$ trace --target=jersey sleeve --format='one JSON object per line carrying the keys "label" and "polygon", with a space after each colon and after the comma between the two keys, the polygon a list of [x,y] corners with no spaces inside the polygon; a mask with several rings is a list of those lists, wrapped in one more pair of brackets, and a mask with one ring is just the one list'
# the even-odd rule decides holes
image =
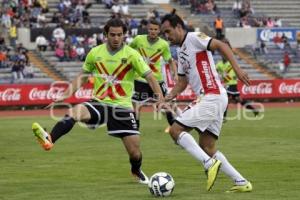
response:
{"label": "jersey sleeve", "polygon": [[133,57],[132,62],[132,66],[136,72],[139,76],[144,77],[148,74],[151,73],[151,70],[142,57],[136,50],[132,55]]}
{"label": "jersey sleeve", "polygon": [[182,65],[179,61],[178,63],[177,66],[178,64],[177,69],[177,74],[180,76],[185,76],[185,73]]}
{"label": "jersey sleeve", "polygon": [[167,62],[172,58],[170,48],[168,44],[166,43],[164,48],[162,54],[163,59]]}
{"label": "jersey sleeve", "polygon": [[87,55],[84,63],[82,68],[84,72],[93,72],[95,66],[94,63],[94,57],[92,49]]}
{"label": "jersey sleeve", "polygon": [[196,33],[192,35],[192,39],[191,41],[194,46],[198,49],[209,50],[208,48],[212,38],[201,32],[200,33]]}

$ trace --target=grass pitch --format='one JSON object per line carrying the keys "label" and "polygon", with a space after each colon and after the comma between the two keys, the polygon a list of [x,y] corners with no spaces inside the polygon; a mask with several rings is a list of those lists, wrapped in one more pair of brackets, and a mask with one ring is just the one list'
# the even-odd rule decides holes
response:
{"label": "grass pitch", "polygon": [[[48,117],[19,117],[14,118],[0,118],[0,200],[146,200],[155,199],[150,194],[146,186],[135,183],[130,174],[128,158],[124,148],[120,140],[106,135],[105,127],[92,131],[76,125],[71,132],[56,143],[54,149],[49,152],[42,151],[31,133],[31,123],[36,120],[49,130],[55,122]],[[211,192],[206,191],[206,178],[203,172],[202,165],[195,160],[188,154],[173,142],[167,134],[163,132],[166,125],[166,120],[154,121],[151,113],[144,113],[141,123],[142,133],[143,169],[149,176],[158,171],[167,171],[174,177],[176,184],[173,194],[166,199],[183,200],[228,200],[247,200],[260,199],[281,200],[285,199],[296,200],[300,199],[300,133],[299,108],[274,108],[267,109],[263,120],[255,121],[239,120],[229,121],[224,125],[219,143],[219,148],[239,171],[252,182],[254,189],[252,193],[238,194],[225,194],[224,191],[230,188],[232,183],[224,174],[220,174]],[[234,110],[229,111],[232,115]],[[194,136],[198,135],[193,131]]]}

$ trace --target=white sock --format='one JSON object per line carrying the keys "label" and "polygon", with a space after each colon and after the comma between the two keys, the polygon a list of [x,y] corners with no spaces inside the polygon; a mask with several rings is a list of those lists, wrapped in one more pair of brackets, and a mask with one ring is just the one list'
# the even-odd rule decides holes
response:
{"label": "white sock", "polygon": [[227,175],[234,181],[235,185],[243,185],[247,184],[248,181],[233,167],[222,153],[223,152],[217,151],[213,157],[216,159],[221,161],[222,163],[220,170],[222,171]]}
{"label": "white sock", "polygon": [[205,169],[208,169],[213,163],[213,159],[206,154],[197,143],[193,137],[193,136],[186,132],[182,132],[179,136],[177,140],[177,143],[181,146],[195,158],[203,163]]}

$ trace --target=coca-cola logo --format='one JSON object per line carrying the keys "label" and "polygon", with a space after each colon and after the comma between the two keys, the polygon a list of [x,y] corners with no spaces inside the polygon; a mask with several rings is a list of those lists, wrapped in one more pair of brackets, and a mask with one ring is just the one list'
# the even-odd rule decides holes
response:
{"label": "coca-cola logo", "polygon": [[93,89],[87,89],[81,88],[75,92],[75,97],[78,99],[89,99],[91,98],[93,93]]}
{"label": "coca-cola logo", "polygon": [[20,93],[21,89],[17,88],[8,88],[2,91],[0,91],[0,100],[3,101],[19,101],[21,99],[21,95]]}
{"label": "coca-cola logo", "polygon": [[300,94],[300,82],[297,82],[293,84],[288,84],[284,82],[280,84],[279,87],[279,93],[282,94]]}
{"label": "coca-cola logo", "polygon": [[244,85],[242,87],[242,93],[245,94],[272,94],[273,90],[272,92],[272,83],[264,82],[262,82],[256,85],[252,85],[248,86]]}
{"label": "coca-cola logo", "polygon": [[37,88],[32,88],[30,92],[29,93],[29,99],[32,100],[53,100],[63,95],[65,88],[61,87],[52,87],[49,89],[44,90],[40,90]]}

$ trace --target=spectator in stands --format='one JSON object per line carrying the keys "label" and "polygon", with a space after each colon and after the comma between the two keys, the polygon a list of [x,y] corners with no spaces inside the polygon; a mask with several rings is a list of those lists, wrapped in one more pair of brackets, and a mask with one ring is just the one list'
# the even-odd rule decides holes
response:
{"label": "spectator in stands", "polygon": [[274,22],[271,17],[268,17],[267,21],[267,25],[265,25],[269,28],[273,28],[274,26]]}
{"label": "spectator in stands", "polygon": [[138,28],[138,35],[147,34],[148,31],[147,28],[148,21],[146,19],[142,19],[140,22],[140,24]]}
{"label": "spectator in stands", "polygon": [[67,8],[71,8],[72,4],[71,0],[63,0],[64,7]]}
{"label": "spectator in stands", "polygon": [[63,13],[65,9],[65,6],[63,0],[60,0],[59,4],[57,6],[58,11],[61,13]]}
{"label": "spectator in stands", "polygon": [[112,17],[115,17],[120,18],[121,12],[120,13],[121,8],[118,2],[113,2],[113,6],[111,7]]}
{"label": "spectator in stands", "polygon": [[48,42],[46,38],[40,33],[38,37],[36,38],[35,42],[37,47],[39,51],[46,51],[48,44]]}
{"label": "spectator in stands", "polygon": [[284,69],[283,73],[286,73],[291,62],[291,60],[288,52],[286,50],[284,53],[283,59]]}
{"label": "spectator in stands", "polygon": [[91,49],[96,46],[97,46],[97,34],[94,33],[92,36],[88,37],[87,44],[88,42],[88,48]]}
{"label": "spectator in stands", "polygon": [[135,19],[131,17],[128,18],[129,24],[129,30],[131,33],[131,34],[133,37],[137,35],[138,31],[138,21]]}
{"label": "spectator in stands", "polygon": [[105,5],[107,9],[111,9],[113,5],[113,2],[115,1],[111,0],[104,0]]}
{"label": "spectator in stands", "polygon": [[282,27],[282,22],[280,18],[276,17],[275,16],[274,23],[274,27]]}
{"label": "spectator in stands", "polygon": [[72,45],[70,45],[68,49],[69,61],[75,61],[77,59],[77,55],[76,46]]}
{"label": "spectator in stands", "polygon": [[45,14],[41,12],[37,17],[37,26],[35,27],[40,28],[44,28],[46,26],[47,20]]}
{"label": "spectator in stands", "polygon": [[155,19],[155,17],[154,8],[149,8],[149,10],[147,12],[146,18],[149,22],[151,19]]}
{"label": "spectator in stands", "polygon": [[84,61],[85,60],[85,56],[86,56],[85,50],[82,44],[80,44],[76,49],[76,51],[78,58],[79,61]]}
{"label": "spectator in stands", "polygon": [[251,28],[251,27],[249,23],[248,18],[249,17],[245,16],[241,18],[240,19],[240,25],[238,26],[245,28]]}
{"label": "spectator in stands", "polygon": [[38,0],[39,5],[41,6],[42,10],[43,13],[47,13],[49,11],[48,7],[48,3],[47,0]]}
{"label": "spectator in stands", "polygon": [[216,34],[216,38],[220,40],[221,38],[222,40],[223,34],[224,24],[223,19],[219,16],[221,15],[218,15],[214,22],[214,26]]}
{"label": "spectator in stands", "polygon": [[26,78],[34,78],[34,70],[32,65],[29,61],[27,62],[26,63],[23,71],[25,79]]}
{"label": "spectator in stands", "polygon": [[35,23],[37,22],[37,18],[38,16],[42,11],[42,10],[39,4],[37,3],[39,2],[34,2],[33,9],[31,9],[30,16],[30,21],[31,23]]}
{"label": "spectator in stands", "polygon": [[58,12],[54,12],[51,20],[51,23],[55,23],[56,24],[60,23],[60,14]]}
{"label": "spectator in stands", "polygon": [[213,0],[207,0],[205,4],[206,10],[208,14],[215,14],[217,9],[216,6],[216,5]]}
{"label": "spectator in stands", "polygon": [[16,47],[17,35],[17,27],[14,21],[12,19],[12,23],[9,29],[9,33],[10,45],[15,48]]}
{"label": "spectator in stands", "polygon": [[240,0],[236,0],[233,5],[232,10],[234,14],[236,17],[240,17],[240,12],[242,8],[242,2]]}
{"label": "spectator in stands", "polygon": [[12,78],[11,83],[13,83],[17,81],[18,80],[23,80],[24,76],[23,77],[23,72],[24,66],[23,61],[19,60],[17,62],[16,60],[13,64],[12,69],[11,73],[12,71]]}
{"label": "spectator in stands", "polygon": [[129,14],[129,9],[128,0],[123,0],[123,3],[121,5],[120,10],[122,17],[125,17],[129,16],[130,12]]}
{"label": "spectator in stands", "polygon": [[279,36],[279,33],[276,33],[275,38],[274,36],[273,41],[275,45],[276,46],[280,49],[284,49],[284,44],[282,39],[283,38]]}
{"label": "spectator in stands", "polygon": [[267,55],[268,54],[268,50],[266,45],[264,41],[262,40],[260,40],[260,50],[261,54],[263,54]]}
{"label": "spectator in stands", "polygon": [[291,46],[289,42],[289,40],[283,32],[282,39],[282,41],[284,45],[284,49],[287,50],[292,50]]}
{"label": "spectator in stands", "polygon": [[60,40],[58,39],[64,40],[66,36],[64,29],[59,25],[57,25],[57,26],[54,30],[53,29],[52,36],[55,40],[56,41]]}
{"label": "spectator in stands", "polygon": [[7,63],[5,62],[7,62],[7,58],[6,51],[5,50],[1,48],[0,51],[0,68],[6,68],[7,67]]}

